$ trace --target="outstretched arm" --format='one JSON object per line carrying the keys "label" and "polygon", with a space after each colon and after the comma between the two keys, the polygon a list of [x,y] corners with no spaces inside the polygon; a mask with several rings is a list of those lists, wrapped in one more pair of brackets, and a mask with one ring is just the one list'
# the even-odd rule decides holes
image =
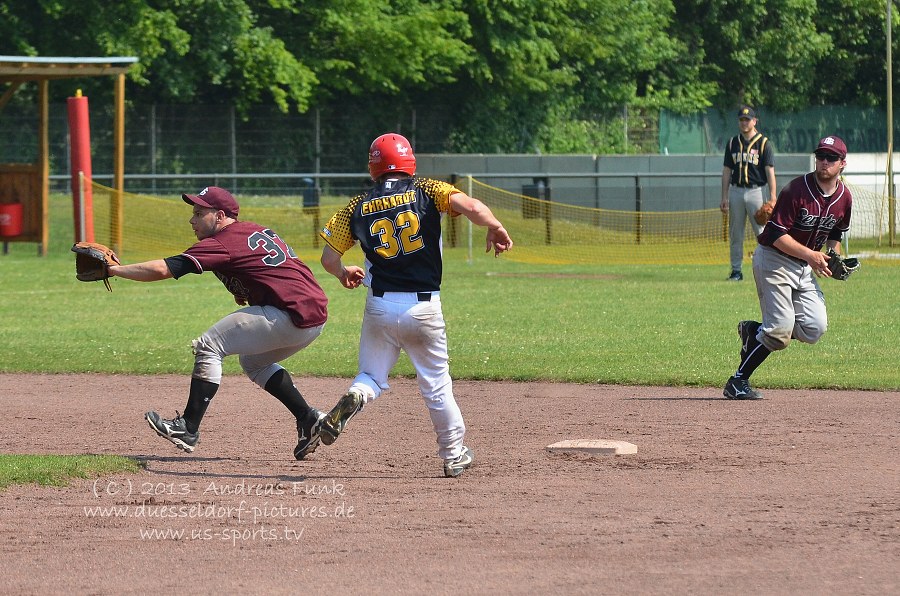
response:
{"label": "outstretched arm", "polygon": [[450,195],[450,204],[453,211],[462,215],[469,219],[473,224],[488,228],[486,239],[486,253],[493,249],[496,257],[501,253],[511,249],[513,242],[508,233],[501,223],[487,206],[479,200],[460,192]]}
{"label": "outstretched arm", "polygon": [[136,281],[149,282],[171,278],[174,277],[163,259],[144,262],[126,265],[112,265],[108,268],[110,275]]}
{"label": "outstretched arm", "polygon": [[341,259],[342,255],[326,244],[323,249],[322,255],[320,260],[323,267],[326,271],[336,277],[345,288],[353,289],[359,286],[364,278],[365,274],[364,270],[357,266],[344,266]]}

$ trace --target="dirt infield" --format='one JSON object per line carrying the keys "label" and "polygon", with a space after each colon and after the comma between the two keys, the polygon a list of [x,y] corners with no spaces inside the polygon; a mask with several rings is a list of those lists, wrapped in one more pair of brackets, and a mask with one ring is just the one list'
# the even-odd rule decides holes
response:
{"label": "dirt infield", "polygon": [[[721,400],[720,389],[625,387],[535,383],[455,383],[477,464],[459,479],[443,479],[427,412],[412,380],[394,380],[394,390],[365,408],[335,445],[321,448],[304,463],[291,458],[296,436],[290,417],[278,402],[241,377],[227,377],[204,422],[199,448],[188,456],[151,432],[141,414],[154,408],[168,416],[183,407],[189,379],[175,376],[0,375],[1,451],[7,453],[122,454],[144,462],[142,473],[75,481],[68,488],[12,487],[0,493],[0,546],[5,594],[116,594],[179,591],[187,593],[309,593],[812,594],[883,594],[900,592],[899,393],[770,390],[760,403]],[[549,455],[544,447],[561,439],[621,439],[638,445],[636,456]],[[345,379],[297,378],[297,385],[314,406],[329,408],[346,387]]]}

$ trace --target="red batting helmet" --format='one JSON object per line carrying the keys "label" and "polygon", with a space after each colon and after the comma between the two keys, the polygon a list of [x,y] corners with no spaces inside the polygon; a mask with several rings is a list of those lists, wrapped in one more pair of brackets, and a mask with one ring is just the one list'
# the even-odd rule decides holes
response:
{"label": "red batting helmet", "polygon": [[368,163],[370,175],[374,181],[386,173],[397,172],[403,172],[413,176],[416,170],[416,160],[409,141],[401,135],[394,133],[387,133],[376,138],[370,146]]}

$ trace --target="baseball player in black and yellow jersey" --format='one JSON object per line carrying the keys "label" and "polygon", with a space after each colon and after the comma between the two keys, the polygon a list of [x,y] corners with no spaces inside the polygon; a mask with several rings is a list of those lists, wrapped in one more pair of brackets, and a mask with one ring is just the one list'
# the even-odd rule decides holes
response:
{"label": "baseball player in black and yellow jersey", "polygon": [[[464,445],[465,425],[452,391],[445,326],[440,299],[442,268],[441,218],[445,215],[463,215],[475,224],[487,228],[486,247],[497,255],[510,249],[513,243],[507,231],[487,206],[447,183],[432,179],[415,177],[416,161],[409,141],[399,134],[389,133],[374,139],[369,152],[369,172],[375,183],[372,189],[354,198],[331,218],[320,234],[326,242],[321,259],[323,267],[350,290],[364,284],[368,289],[359,347],[358,374],[347,392],[323,420],[321,431],[322,443],[328,445],[335,441],[351,417],[389,388],[388,375],[398,359],[401,349],[407,353],[415,369],[420,391],[426,402],[437,438],[439,456],[443,461],[444,476],[457,477],[473,463],[473,451]],[[358,241],[365,255],[365,268],[343,264],[341,256]]]}
{"label": "baseball player in black and yellow jersey", "polygon": [[746,223],[749,219],[755,238],[761,232],[762,226],[752,217],[764,202],[763,186],[767,188],[768,203],[774,207],[777,195],[774,161],[774,150],[769,140],[756,129],[758,115],[751,106],[742,106],[737,113],[740,133],[729,140],[725,149],[722,177],[722,194],[720,208],[723,213],[729,214],[729,235],[731,271],[728,281],[739,281],[743,280],[742,269],[744,236]]}

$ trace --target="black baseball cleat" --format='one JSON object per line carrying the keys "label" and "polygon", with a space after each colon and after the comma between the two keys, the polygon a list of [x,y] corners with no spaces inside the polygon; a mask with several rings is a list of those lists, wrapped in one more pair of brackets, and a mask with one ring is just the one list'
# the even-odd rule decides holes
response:
{"label": "black baseball cleat", "polygon": [[192,453],[199,441],[199,431],[191,433],[187,430],[184,418],[177,411],[175,419],[169,420],[161,418],[159,414],[153,411],[145,413],[145,418],[152,429],[160,436],[170,441],[185,452]]}
{"label": "black baseball cleat", "polygon": [[346,394],[342,396],[338,402],[326,416],[321,425],[321,442],[326,445],[330,445],[334,443],[345,428],[350,419],[358,413],[362,409],[364,404],[363,395],[358,391],[354,389],[350,389]]}
{"label": "black baseball cleat", "polygon": [[727,279],[727,281],[741,281],[743,280],[743,276],[741,271],[737,270],[733,270],[730,275]]}
{"label": "black baseball cleat", "polygon": [[294,456],[296,460],[302,460],[308,455],[314,452],[319,445],[321,437],[320,432],[321,424],[326,414],[312,407],[303,421],[297,420],[298,443],[294,450]]}
{"label": "black baseball cleat", "polygon": [[748,352],[748,347],[751,341],[756,341],[756,335],[761,324],[755,321],[746,320],[738,323],[737,330],[741,343],[740,359],[743,364]]}
{"label": "black baseball cleat", "polygon": [[443,468],[445,477],[457,477],[460,475],[474,463],[474,452],[469,448],[463,445],[461,454],[452,460],[445,460]]}
{"label": "black baseball cleat", "polygon": [[762,394],[751,387],[747,379],[739,379],[733,376],[729,378],[724,388],[723,393],[725,398],[733,400],[755,400],[762,399]]}

